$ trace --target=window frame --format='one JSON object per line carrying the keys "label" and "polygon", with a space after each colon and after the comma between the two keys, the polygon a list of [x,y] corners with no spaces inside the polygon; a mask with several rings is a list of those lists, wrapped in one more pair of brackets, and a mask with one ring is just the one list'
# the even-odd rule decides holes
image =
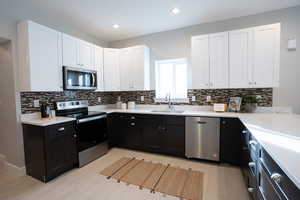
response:
{"label": "window frame", "polygon": [[[181,64],[186,64],[186,81],[187,79],[186,88],[186,98],[171,98],[170,101],[176,103],[189,103],[188,92],[188,59],[186,58],[179,58],[175,59],[155,60],[155,92],[156,90],[155,98],[155,102],[167,102],[169,101],[165,98],[157,97],[158,85],[158,84],[160,81],[160,75],[156,72],[158,72],[158,69],[161,64],[168,64],[174,62],[172,63]],[[174,84],[176,81],[176,73],[173,74],[173,78]],[[175,73],[176,71],[176,67],[173,66],[174,69],[175,67]]]}

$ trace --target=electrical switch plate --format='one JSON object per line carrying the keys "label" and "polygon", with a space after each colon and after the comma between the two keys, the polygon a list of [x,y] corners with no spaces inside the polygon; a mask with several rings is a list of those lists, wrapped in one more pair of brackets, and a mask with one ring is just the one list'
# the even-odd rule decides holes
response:
{"label": "electrical switch plate", "polygon": [[39,100],[33,100],[33,104],[35,108],[40,107],[39,102]]}
{"label": "electrical switch plate", "polygon": [[207,102],[211,102],[211,96],[207,96],[206,99]]}
{"label": "electrical switch plate", "polygon": [[196,96],[192,96],[192,101],[196,101]]}
{"label": "electrical switch plate", "polygon": [[289,39],[288,42],[288,50],[296,50],[297,44],[297,43],[296,39]]}
{"label": "electrical switch plate", "polygon": [[98,97],[98,101],[100,104],[102,100],[101,97]]}
{"label": "electrical switch plate", "polygon": [[141,102],[144,102],[144,96],[141,96],[140,98]]}

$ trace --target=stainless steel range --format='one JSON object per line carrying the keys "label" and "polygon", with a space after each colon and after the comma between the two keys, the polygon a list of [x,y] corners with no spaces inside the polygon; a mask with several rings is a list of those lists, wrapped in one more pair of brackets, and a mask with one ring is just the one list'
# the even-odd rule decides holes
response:
{"label": "stainless steel range", "polygon": [[107,142],[108,138],[107,129],[107,114],[103,112],[92,112],[88,111],[88,101],[84,100],[79,101],[71,101],[57,102],[55,103],[56,111],[56,116],[62,116],[76,118],[77,120],[76,126],[77,144],[78,158],[79,168],[94,160],[107,153],[108,149],[108,145]]}

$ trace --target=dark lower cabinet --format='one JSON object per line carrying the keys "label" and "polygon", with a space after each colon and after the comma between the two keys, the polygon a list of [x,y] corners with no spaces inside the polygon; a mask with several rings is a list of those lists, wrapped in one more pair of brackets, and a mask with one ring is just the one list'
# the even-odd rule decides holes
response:
{"label": "dark lower cabinet", "polygon": [[220,159],[222,163],[227,163],[233,165],[240,166],[241,164],[241,160],[240,160],[242,152],[241,153],[242,145],[242,137],[241,133],[243,129],[242,123],[241,123],[239,119],[235,118],[223,118],[221,119],[220,132]]}
{"label": "dark lower cabinet", "polygon": [[46,182],[56,177],[66,171],[71,169],[78,164],[78,160],[76,147],[76,143],[75,122],[64,123],[43,127],[31,125],[23,124],[24,147],[25,155],[26,172],[29,175],[44,182]]}
{"label": "dark lower cabinet", "polygon": [[150,152],[161,153],[178,156],[184,157],[185,153],[185,118],[181,116],[152,115],[136,114],[131,114],[115,113],[110,118],[109,126],[111,127],[109,141],[110,146],[116,146],[139,150]]}

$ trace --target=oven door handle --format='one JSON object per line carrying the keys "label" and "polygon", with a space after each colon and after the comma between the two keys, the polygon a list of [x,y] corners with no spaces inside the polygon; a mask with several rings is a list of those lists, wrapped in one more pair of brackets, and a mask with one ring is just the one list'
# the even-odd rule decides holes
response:
{"label": "oven door handle", "polygon": [[91,121],[100,119],[107,118],[107,116],[105,113],[104,115],[91,117],[81,119],[77,120],[77,122],[78,124]]}

